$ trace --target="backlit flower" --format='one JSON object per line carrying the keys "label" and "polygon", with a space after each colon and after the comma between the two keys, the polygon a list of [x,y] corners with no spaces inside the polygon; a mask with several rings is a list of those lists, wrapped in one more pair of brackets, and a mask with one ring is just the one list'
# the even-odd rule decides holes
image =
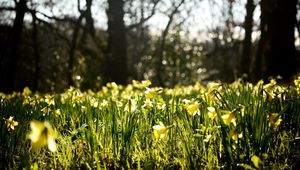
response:
{"label": "backlit flower", "polygon": [[242,138],[242,136],[243,136],[241,132],[239,135],[237,129],[232,129],[231,131],[230,129],[229,136],[232,140],[237,141],[238,138]]}
{"label": "backlit flower", "polygon": [[219,83],[211,82],[207,84],[209,94],[210,92],[211,94],[211,92],[220,90],[221,86],[221,84]]}
{"label": "backlit flower", "polygon": [[252,163],[253,163],[256,168],[259,168],[259,163],[260,165],[261,161],[259,157],[255,155],[254,154],[251,158]]}
{"label": "backlit flower", "polygon": [[271,125],[271,126],[278,127],[282,121],[282,120],[279,114],[277,113],[273,113],[269,114],[269,121]]}
{"label": "backlit flower", "polygon": [[14,129],[14,127],[18,126],[19,123],[16,121],[14,121],[12,116],[11,116],[7,119],[6,120],[7,127],[12,129],[13,131]]}
{"label": "backlit flower", "polygon": [[31,131],[28,135],[28,137],[31,141],[32,146],[34,150],[35,149],[42,148],[43,146],[48,145],[48,149],[53,152],[54,152],[57,150],[55,140],[56,137],[55,132],[47,121],[43,122],[35,121],[36,120],[30,122],[30,124]]}
{"label": "backlit flower", "polygon": [[145,96],[147,98],[152,98],[158,93],[162,92],[162,88],[150,88],[146,87]]}
{"label": "backlit flower", "polygon": [[207,107],[208,113],[208,117],[212,119],[214,119],[215,118],[217,114],[215,108],[213,107]]}
{"label": "backlit flower", "polygon": [[221,111],[224,113],[221,117],[225,125],[230,125],[228,124],[233,123],[236,127],[236,121],[235,123],[236,118],[233,112],[225,110]]}
{"label": "backlit flower", "polygon": [[144,80],[141,82],[134,80],[132,82],[133,87],[140,89],[142,89],[151,85],[152,84],[150,80]]}
{"label": "backlit flower", "polygon": [[194,116],[198,113],[199,114],[200,105],[197,101],[193,101],[185,100],[185,104],[186,103],[184,106],[187,111],[189,114]]}
{"label": "backlit flower", "polygon": [[154,134],[155,138],[160,139],[165,137],[167,133],[168,129],[167,126],[166,128],[162,122],[159,123],[161,124],[153,126],[154,132]]}

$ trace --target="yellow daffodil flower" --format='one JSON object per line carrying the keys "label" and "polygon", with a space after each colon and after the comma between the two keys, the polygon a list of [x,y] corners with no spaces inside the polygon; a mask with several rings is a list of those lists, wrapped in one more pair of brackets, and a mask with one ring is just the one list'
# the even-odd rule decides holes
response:
{"label": "yellow daffodil flower", "polygon": [[210,84],[209,82],[207,86],[208,88],[208,92],[210,93],[216,90],[218,91],[221,87],[221,84],[219,83],[214,82],[210,82]]}
{"label": "yellow daffodil flower", "polygon": [[95,98],[91,98],[90,101],[90,105],[95,108],[97,108],[99,104],[97,100]]}
{"label": "yellow daffodil flower", "polygon": [[216,116],[217,115],[216,110],[214,107],[207,107],[208,113],[208,117],[212,119],[214,119]]}
{"label": "yellow daffodil flower", "polygon": [[187,111],[190,115],[194,116],[198,113],[199,115],[199,110],[201,105],[196,101],[194,101],[184,100],[185,104],[184,106]]}
{"label": "yellow daffodil flower", "polygon": [[300,76],[298,76],[298,78],[294,80],[294,83],[296,87],[300,87]]}
{"label": "yellow daffodil flower", "polygon": [[45,98],[45,102],[50,106],[51,105],[55,105],[55,103],[54,96],[48,95],[46,95]]}
{"label": "yellow daffodil flower", "polygon": [[19,123],[18,122],[13,120],[13,116],[11,116],[7,119],[6,120],[7,127],[13,130],[14,130],[15,127],[18,126]]}
{"label": "yellow daffodil flower", "polygon": [[282,120],[279,114],[277,113],[272,113],[270,114],[269,115],[269,121],[271,125],[271,126],[276,127],[278,127],[282,121]]}
{"label": "yellow daffodil flower", "polygon": [[253,163],[256,168],[259,168],[259,163],[260,165],[261,161],[259,157],[255,155],[254,154],[251,158],[252,163]]}
{"label": "yellow daffodil flower", "polygon": [[228,124],[233,123],[236,127],[236,121],[235,123],[236,118],[233,112],[225,110],[221,111],[224,113],[221,117],[222,118],[225,125],[230,125]]}
{"label": "yellow daffodil flower", "polygon": [[28,88],[30,87],[25,87],[23,90],[22,95],[25,96],[30,96],[32,93],[30,89]]}
{"label": "yellow daffodil flower", "polygon": [[229,135],[232,140],[237,141],[238,138],[242,138],[242,136],[243,136],[241,132],[239,135],[237,129],[232,129],[231,131],[230,129]]}
{"label": "yellow daffodil flower", "polygon": [[147,87],[151,85],[152,84],[150,80],[143,80],[141,83],[141,84],[143,87]]}
{"label": "yellow daffodil flower", "polygon": [[162,92],[162,88],[150,88],[146,87],[145,96],[147,98],[152,98],[158,93]]}
{"label": "yellow daffodil flower", "polygon": [[148,109],[152,107],[153,107],[152,101],[150,99],[146,99],[144,102],[144,106],[143,104],[142,108],[147,108]]}
{"label": "yellow daffodil flower", "polygon": [[140,89],[142,89],[151,85],[152,84],[150,80],[144,80],[141,82],[134,80],[132,82],[133,87]]}
{"label": "yellow daffodil flower", "polygon": [[54,109],[55,116],[60,116],[61,114],[61,113],[60,109],[56,109],[55,111]]}
{"label": "yellow daffodil flower", "polygon": [[41,148],[46,145],[48,145],[48,149],[52,152],[54,152],[57,150],[55,140],[56,136],[55,132],[47,121],[43,122],[35,121],[36,120],[30,122],[30,124],[31,131],[28,135],[28,137],[31,141],[31,142],[33,149],[36,149]]}
{"label": "yellow daffodil flower", "polygon": [[275,79],[273,79],[269,81],[271,82],[263,86],[263,89],[267,91],[268,92],[274,89],[274,88],[277,83]]}
{"label": "yellow daffodil flower", "polygon": [[168,131],[168,128],[164,126],[164,125],[161,121],[159,125],[157,125],[153,126],[154,132],[154,134],[155,138],[160,139],[164,138],[166,135]]}

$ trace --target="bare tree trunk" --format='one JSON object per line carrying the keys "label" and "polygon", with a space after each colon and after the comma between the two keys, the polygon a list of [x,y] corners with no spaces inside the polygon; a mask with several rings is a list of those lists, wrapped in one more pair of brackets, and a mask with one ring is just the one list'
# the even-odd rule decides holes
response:
{"label": "bare tree trunk", "polygon": [[19,59],[19,47],[21,39],[23,27],[24,20],[24,16],[27,10],[27,0],[20,0],[20,1],[16,3],[16,15],[13,26],[12,37],[10,44],[9,60],[7,69],[6,70],[6,76],[4,84],[4,91],[7,92],[12,92],[16,87],[15,81],[17,72],[18,72],[17,67]]}
{"label": "bare tree trunk", "polygon": [[260,23],[260,40],[259,40],[255,58],[253,68],[252,67],[253,70],[252,81],[256,81],[262,78],[265,79],[266,59],[267,57],[265,56],[269,53],[270,49],[269,46],[269,36],[267,30],[267,25],[268,23],[270,10],[268,6],[268,0],[261,0],[260,5],[261,10]]}
{"label": "bare tree trunk", "polygon": [[107,44],[108,42],[106,57],[106,81],[113,81],[119,84],[123,84],[123,85],[127,84],[128,73],[127,62],[127,50],[126,31],[124,21],[123,19],[124,15],[124,4],[123,0],[108,0],[108,7],[107,11],[108,21],[108,39]]}
{"label": "bare tree trunk", "polygon": [[272,15],[268,26],[270,34],[271,40],[270,38],[271,51],[270,56],[271,54],[270,66],[268,70],[268,76],[275,76],[279,75],[283,77],[284,80],[290,80],[295,73],[296,75],[297,69],[295,49],[295,35],[294,37],[296,19],[297,7],[297,0],[276,0],[276,5],[273,11],[272,10]]}
{"label": "bare tree trunk", "polygon": [[84,17],[84,13],[82,11],[79,17],[76,22],[73,32],[71,44],[69,52],[68,70],[68,85],[70,86],[74,86],[73,76],[74,62],[75,55],[77,47],[77,42],[79,35],[79,33],[83,17]]}
{"label": "bare tree trunk", "polygon": [[253,13],[255,8],[254,1],[252,0],[247,0],[246,9],[247,13],[245,17],[244,25],[245,33],[245,37],[243,43],[243,50],[241,58],[240,69],[240,73],[243,74],[247,74],[249,77],[250,69],[251,57],[252,45],[252,41],[251,43],[252,38],[251,33],[252,35],[253,19]]}
{"label": "bare tree trunk", "polygon": [[33,89],[34,91],[38,91],[39,85],[39,81],[40,75],[39,77],[40,69],[40,57],[38,41],[38,31],[36,21],[36,13],[37,12],[33,11],[31,13],[33,21],[32,20],[33,27],[32,34],[33,42],[33,46],[35,58],[35,71],[34,82]]}

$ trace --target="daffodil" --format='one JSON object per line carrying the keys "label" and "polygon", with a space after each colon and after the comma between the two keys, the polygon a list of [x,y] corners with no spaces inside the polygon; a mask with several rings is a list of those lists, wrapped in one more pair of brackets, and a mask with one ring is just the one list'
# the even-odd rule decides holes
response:
{"label": "daffodil", "polygon": [[108,101],[104,99],[101,103],[100,106],[103,107],[107,107],[109,103]]}
{"label": "daffodil", "polygon": [[54,96],[48,95],[46,95],[45,98],[45,102],[50,106],[51,105],[55,105],[55,103]]}
{"label": "daffodil", "polygon": [[214,82],[210,82],[210,84],[209,82],[207,86],[208,88],[208,92],[211,93],[211,92],[220,90],[221,86],[221,84],[219,83]]}
{"label": "daffodil", "polygon": [[60,109],[56,109],[55,111],[54,109],[55,116],[60,116],[61,114],[61,113]]}
{"label": "daffodil", "polygon": [[212,136],[210,133],[209,135],[207,135],[205,139],[202,141],[206,143],[209,142],[209,141]]}
{"label": "daffodil", "polygon": [[37,163],[36,162],[30,166],[30,169],[33,170],[38,170],[39,168]]}
{"label": "daffodil", "polygon": [[91,98],[90,101],[90,105],[95,108],[97,108],[99,104],[97,100],[95,98]]}
{"label": "daffodil", "polygon": [[269,121],[271,125],[271,126],[276,127],[278,127],[282,121],[282,120],[279,114],[277,113],[272,113],[270,114],[269,115]]}
{"label": "daffodil", "polygon": [[25,87],[23,90],[22,95],[25,96],[30,96],[32,93],[30,89],[28,88],[30,87]]}
{"label": "daffodil", "polygon": [[261,160],[258,156],[254,155],[251,157],[252,164],[253,163],[256,168],[259,168],[259,164],[261,164]]}
{"label": "daffodil", "polygon": [[151,85],[152,84],[150,80],[144,80],[141,82],[134,80],[132,82],[133,87],[140,89],[142,89]]}
{"label": "daffodil", "polygon": [[124,109],[126,109],[124,110],[130,112],[128,113],[134,112],[137,108],[137,104],[136,106],[137,101],[136,100],[128,99],[128,101]]}
{"label": "daffodil", "polygon": [[146,87],[145,96],[147,98],[153,98],[156,94],[161,92],[162,90],[162,88],[150,88]]}
{"label": "daffodil", "polygon": [[148,108],[148,109],[152,107],[153,107],[152,101],[150,99],[146,99],[143,106],[141,107],[144,108]]}
{"label": "daffodil", "polygon": [[294,83],[296,87],[300,87],[300,76],[298,76],[298,78],[294,80]]}
{"label": "daffodil", "polygon": [[141,83],[141,84],[143,87],[147,87],[151,85],[152,84],[150,80],[143,80]]}
{"label": "daffodil", "polygon": [[36,149],[41,148],[46,145],[48,145],[48,149],[53,152],[54,152],[57,150],[55,140],[56,136],[55,132],[47,121],[43,122],[38,121],[34,120],[35,121],[31,121],[30,124],[31,131],[28,135],[28,137],[31,141],[31,142],[33,149]]}
{"label": "daffodil", "polygon": [[7,127],[13,130],[14,130],[15,127],[18,126],[19,123],[18,122],[13,120],[13,116],[11,116],[7,119],[6,120]]}
{"label": "daffodil", "polygon": [[201,105],[196,101],[193,101],[185,100],[185,104],[186,102],[185,106],[184,104],[185,108],[189,114],[194,116],[198,113],[199,115],[199,110]]}
{"label": "daffodil", "polygon": [[236,127],[236,121],[235,121],[236,119],[235,114],[233,112],[225,110],[221,111],[224,113],[221,117],[225,125],[230,125],[228,124],[233,123]]}
{"label": "daffodil", "polygon": [[237,141],[238,138],[242,138],[243,134],[242,136],[242,133],[238,134],[237,128],[236,130],[235,128],[231,130],[230,129],[229,136],[232,140]]}
{"label": "daffodil", "polygon": [[214,119],[216,116],[217,115],[216,110],[214,107],[207,107],[208,113],[208,117],[212,119]]}
{"label": "daffodil", "polygon": [[153,126],[154,132],[154,134],[155,138],[160,139],[164,138],[166,135],[168,131],[168,128],[164,126],[164,125],[161,121],[159,125],[157,125]]}
{"label": "daffodil", "polygon": [[263,86],[263,89],[267,91],[268,92],[272,91],[277,83],[275,79],[273,79],[269,81],[271,82]]}

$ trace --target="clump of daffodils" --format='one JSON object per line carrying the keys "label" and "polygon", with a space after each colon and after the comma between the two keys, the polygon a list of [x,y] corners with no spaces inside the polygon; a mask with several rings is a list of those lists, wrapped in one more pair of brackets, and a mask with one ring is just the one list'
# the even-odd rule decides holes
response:
{"label": "clump of daffodils", "polygon": [[48,148],[51,152],[55,152],[57,149],[55,140],[56,136],[56,134],[49,122],[45,121],[46,122],[42,122],[34,120],[30,122],[30,127],[31,131],[28,135],[28,137],[31,141],[32,146],[34,150],[44,147],[46,144],[48,147]]}

